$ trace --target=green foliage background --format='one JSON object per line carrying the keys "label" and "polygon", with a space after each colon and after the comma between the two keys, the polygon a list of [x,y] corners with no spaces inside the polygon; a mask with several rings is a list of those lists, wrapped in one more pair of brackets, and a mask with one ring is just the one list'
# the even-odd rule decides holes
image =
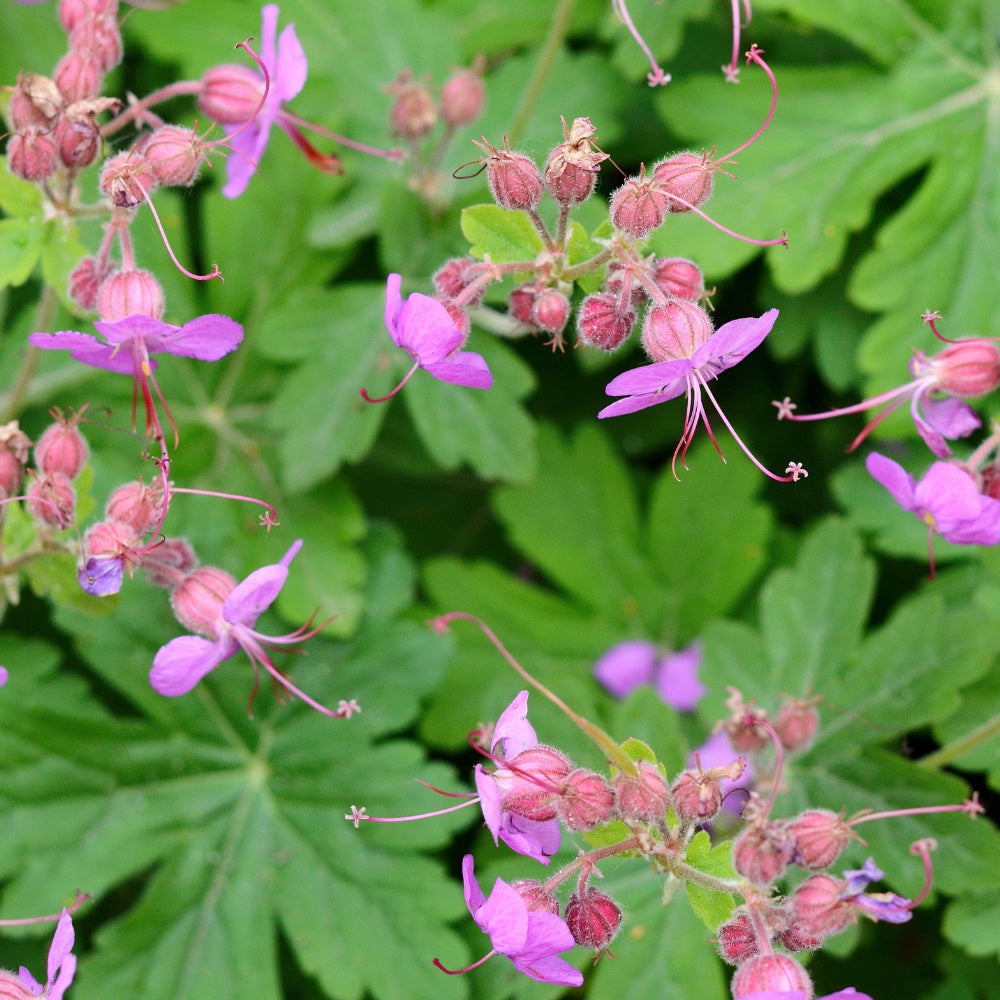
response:
{"label": "green foliage background", "polygon": [[[655,253],[695,258],[717,288],[716,322],[780,307],[767,347],[726,375],[720,391],[729,417],[768,466],[803,460],[811,476],[792,486],[764,480],[724,436],[725,465],[703,441],[675,482],[669,461],[682,419],[679,402],[598,426],[607,375],[640,362],[631,350],[610,360],[472,333],[496,378],[489,393],[460,389],[418,374],[389,406],[365,406],[357,389],[384,390],[406,369],[382,326],[385,273],[402,272],[406,289],[428,289],[431,273],[451,255],[519,246],[517,226],[493,231],[484,179],[444,182],[432,206],[406,184],[406,169],[345,150],[345,177],[321,176],[277,132],[245,196],[231,203],[218,194],[221,157],[193,189],[154,196],[182,259],[221,266],[226,282],[191,283],[170,268],[147,213],[133,227],[140,262],[161,277],[174,323],[214,310],[238,318],[248,333],[239,353],[212,367],[170,358],[158,374],[182,433],[171,471],[176,483],[267,496],[280,510],[281,529],[266,537],[237,503],[181,497],[168,527],[237,577],[279,558],[294,538],[306,539],[276,610],[290,630],[314,611],[335,619],[294,663],[295,682],[325,703],[356,697],[364,713],[338,724],[263,692],[248,720],[249,670],[233,659],[182,700],[161,699],[146,681],[155,649],[180,632],[163,594],[136,578],[115,601],[82,600],[69,558],[38,561],[5,615],[0,654],[12,677],[0,695],[0,915],[8,917],[57,909],[79,887],[95,899],[77,918],[81,960],[73,1000],[130,995],[156,1000],[556,997],[560,990],[524,979],[500,958],[466,977],[441,976],[430,958],[456,968],[482,955],[485,941],[466,916],[458,875],[462,853],[474,848],[481,882],[534,875],[529,861],[497,851],[469,812],[407,825],[351,827],[342,817],[353,803],[383,817],[435,809],[441,803],[414,778],[454,791],[471,787],[466,733],[499,714],[522,685],[471,627],[441,639],[421,624],[431,614],[458,609],[482,616],[533,674],[618,738],[641,738],[674,770],[720,718],[728,684],[773,712],[779,693],[821,696],[822,732],[812,749],[792,762],[777,809],[787,816],[808,805],[855,811],[960,801],[974,785],[996,817],[1000,742],[982,738],[963,752],[928,754],[997,728],[1000,555],[935,542],[938,580],[926,581],[926,536],[843,450],[858,424],[778,425],[769,400],[789,395],[812,412],[902,383],[911,348],[934,349],[919,314],[937,308],[947,336],[1000,336],[1000,12],[994,0],[757,0],[747,39],[764,48],[781,88],[775,123],[717,186],[709,210],[729,227],[763,239],[787,229],[790,248],[760,249],[728,238],[695,217],[674,217],[650,239]],[[590,117],[603,148],[626,173],[678,149],[734,148],[758,126],[770,98],[766,78],[752,67],[730,86],[714,68],[728,57],[728,3],[632,0],[631,13],[675,81],[650,92],[643,58],[603,0],[371,0],[363,4],[285,0],[281,23],[295,22],[311,68],[294,111],[364,143],[389,145],[387,83],[405,68],[436,85],[482,52],[488,62],[486,115],[449,146],[446,174],[475,155],[468,139],[504,137],[541,160],[561,137],[559,118]],[[867,825],[845,868],[873,854],[895,892],[916,894],[922,875],[906,847],[919,836],[937,839],[935,889],[911,925],[857,928],[811,963],[820,994],[851,984],[877,997],[989,998],[1000,950],[1000,843],[993,822],[946,815]],[[606,886],[626,905],[624,933],[587,979],[587,997],[723,1000],[728,977],[687,899],[661,906],[661,882],[634,860],[605,865]],[[40,222],[38,192],[0,171],[0,358],[4,373],[18,370],[43,280],[63,295],[69,268],[100,231]],[[134,9],[124,25],[127,60],[112,78],[115,92],[142,94],[173,79],[195,79],[259,28],[259,10],[241,0],[188,0],[164,11]],[[93,404],[107,416],[85,429],[93,447],[91,506],[139,469],[139,446],[125,435],[129,383],[49,353],[18,416],[31,434],[43,428],[47,407]],[[591,678],[592,662],[614,642],[644,637],[674,648],[701,637],[709,695],[694,717],[678,718],[648,691],[614,705]],[[52,6],[0,5],[0,81],[51,69],[65,47]],[[533,695],[530,716],[541,737],[590,767],[603,762],[554,708]],[[876,445],[920,472],[929,456],[903,418],[884,423]],[[43,968],[47,938],[13,929],[0,940],[0,965]],[[598,199],[580,213],[580,252],[603,218]],[[64,300],[56,329],[89,328]],[[16,552],[19,516],[11,511],[3,533],[6,553]],[[195,114],[180,101],[169,110],[188,124]],[[618,183],[606,167],[602,197]]]}

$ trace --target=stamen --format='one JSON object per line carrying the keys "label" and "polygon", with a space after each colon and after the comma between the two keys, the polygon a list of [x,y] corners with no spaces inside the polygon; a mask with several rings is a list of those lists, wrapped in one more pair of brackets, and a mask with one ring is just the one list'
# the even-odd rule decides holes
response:
{"label": "stamen", "polygon": [[650,87],[664,85],[671,81],[671,75],[663,70],[656,60],[645,41],[632,21],[626,6],[625,0],[612,0],[612,9],[621,19],[649,62],[652,68],[647,77],[647,81]]}

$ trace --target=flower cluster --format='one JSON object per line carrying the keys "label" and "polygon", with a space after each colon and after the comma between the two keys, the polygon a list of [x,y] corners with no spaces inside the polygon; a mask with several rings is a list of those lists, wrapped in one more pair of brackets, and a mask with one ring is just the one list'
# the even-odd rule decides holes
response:
{"label": "flower cluster", "polygon": [[[575,835],[594,833],[590,850],[583,849],[544,880],[497,881],[488,899],[475,881],[471,854],[462,862],[467,902],[474,920],[491,939],[491,952],[461,972],[468,972],[496,953],[507,956],[519,971],[542,981],[579,986],[579,973],[559,956],[575,944],[604,955],[623,924],[623,909],[611,894],[594,887],[601,861],[611,857],[641,857],[666,884],[664,899],[670,899],[670,884],[688,882],[741,900],[717,929],[718,954],[736,968],[731,985],[735,1000],[781,993],[814,998],[813,982],[796,953],[815,950],[862,917],[893,923],[905,922],[930,888],[932,841],[917,841],[910,850],[924,861],[925,889],[913,901],[891,892],[866,891],[885,877],[870,857],[861,867],[835,875],[828,871],[858,836],[855,827],[872,820],[919,813],[960,811],[972,816],[983,810],[975,798],[956,806],[935,806],[848,817],[817,806],[787,818],[772,816],[786,754],[808,747],[820,723],[814,700],[784,699],[772,725],[767,714],[732,689],[728,703],[731,715],[720,724],[730,747],[762,757],[770,748],[774,762],[757,770],[757,790],[747,791],[740,826],[731,844],[731,874],[705,870],[692,846],[706,841],[702,828],[713,823],[722,809],[726,782],[738,781],[747,769],[746,757],[736,756],[708,768],[696,753],[694,765],[671,778],[649,747],[632,738],[621,744],[573,711],[518,664],[487,626],[465,613],[451,613],[431,622],[438,632],[458,618],[476,623],[510,665],[576,723],[610,762],[608,776],[577,766],[565,752],[539,741],[527,717],[528,691],[521,690],[491,728],[470,735],[470,742],[490,763],[475,766],[476,793],[455,809],[478,803],[495,842],[502,841],[517,853],[549,867],[557,854],[562,828]],[[629,662],[644,652],[634,642],[617,648],[599,662],[599,676],[621,691],[649,678]],[[807,874],[789,893],[779,891],[788,868],[798,868]],[[386,821],[353,806],[345,818],[354,823]],[[558,893],[569,886],[563,902]]]}

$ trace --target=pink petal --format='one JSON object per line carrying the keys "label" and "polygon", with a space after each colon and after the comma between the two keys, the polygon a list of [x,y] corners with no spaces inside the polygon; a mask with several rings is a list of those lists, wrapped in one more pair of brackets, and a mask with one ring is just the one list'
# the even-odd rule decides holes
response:
{"label": "pink petal", "polygon": [[872,452],[866,458],[866,469],[890,494],[905,510],[913,512],[915,505],[914,491],[915,487],[914,479],[897,463],[878,453]]}
{"label": "pink petal", "polygon": [[498,877],[486,902],[473,915],[476,922],[490,937],[492,945],[498,952],[509,955],[518,953],[525,948],[528,925],[528,913],[525,901],[517,891]]}
{"label": "pink petal", "polygon": [[47,1000],[62,1000],[65,991],[71,984],[75,974],[77,960],[75,955],[70,954],[63,961],[59,975],[47,994]]}
{"label": "pink petal", "polygon": [[259,53],[263,62],[272,76],[275,72],[277,61],[275,46],[277,23],[279,16],[279,7],[275,4],[266,4],[262,9],[262,15]]}
{"label": "pink petal", "polygon": [[717,363],[718,371],[725,370],[735,365],[762,343],[773,327],[780,311],[772,308],[759,317],[742,318],[728,322],[718,329],[695,353],[692,360],[697,368],[710,361]]}
{"label": "pink petal", "polygon": [[522,690],[517,694],[509,705],[498,718],[494,728],[491,747],[492,752],[509,760],[528,747],[537,746],[538,742],[535,731],[527,720],[528,700],[528,691]]}
{"label": "pink petal", "polygon": [[116,346],[103,343],[91,335],[70,331],[62,331],[52,334],[34,333],[29,336],[29,342],[34,346],[44,350],[57,349],[69,350],[73,359],[89,366],[129,375],[135,375],[135,363],[129,350],[120,350]]}
{"label": "pink petal", "polygon": [[463,857],[462,867],[464,894],[467,906],[473,917],[487,900],[474,876],[474,858],[470,853]]}
{"label": "pink petal", "polygon": [[125,345],[134,340],[144,340],[150,353],[162,349],[159,345],[163,338],[176,334],[180,328],[144,314],[135,314],[119,320],[109,321],[94,321],[94,328],[111,344]]}
{"label": "pink petal", "polygon": [[594,666],[594,676],[610,694],[617,698],[623,698],[640,685],[652,683],[656,666],[657,654],[655,644],[644,640],[629,640],[617,644],[603,654]]}
{"label": "pink petal", "polygon": [[447,311],[439,301],[420,293],[412,293],[405,301],[398,317],[396,342],[423,367],[443,361],[463,343],[464,337],[455,325]]}
{"label": "pink petal", "polygon": [[222,612],[223,619],[231,624],[241,624],[252,627],[261,613],[269,607],[277,597],[287,578],[288,566],[302,546],[302,540],[296,540],[279,563],[266,566],[253,572],[237,585],[224,602]]}
{"label": "pink petal", "polygon": [[486,362],[478,353],[464,351],[440,362],[422,365],[426,371],[441,381],[468,387],[487,389],[492,386],[493,378]]}
{"label": "pink petal", "polygon": [[73,947],[75,938],[75,934],[71,916],[67,909],[63,908],[48,952],[47,969],[48,982],[52,983],[56,972],[63,964]]}
{"label": "pink petal", "polygon": [[227,316],[216,314],[208,314],[196,318],[183,325],[171,336],[163,340],[163,350],[175,355],[211,362],[216,361],[229,354],[239,346],[243,339],[244,331],[242,326]]}
{"label": "pink petal", "polygon": [[174,697],[187,693],[208,673],[226,659],[234,654],[239,647],[230,637],[226,636],[215,642],[196,636],[182,636],[170,641],[157,652],[150,674],[150,685],[163,696]]}
{"label": "pink petal", "polygon": [[692,371],[694,366],[691,360],[686,358],[647,365],[632,369],[618,375],[606,386],[606,395],[619,396],[666,392],[665,399],[673,398],[682,392],[686,384],[683,378]]}
{"label": "pink petal", "polygon": [[935,462],[914,489],[914,499],[917,510],[925,510],[933,516],[937,528],[943,535],[952,527],[976,518],[980,510],[980,495],[971,476],[957,467],[945,462]]}
{"label": "pink petal", "polygon": [[384,317],[385,324],[396,346],[401,346],[399,338],[398,324],[399,316],[402,310],[403,303],[400,292],[401,278],[399,274],[393,273],[388,276],[386,286],[386,299]]}
{"label": "pink petal", "polygon": [[308,60],[297,36],[293,24],[289,24],[283,30],[279,38],[277,60],[272,71],[274,75],[270,83],[280,102],[289,101],[300,93],[306,82],[308,70]]}
{"label": "pink petal", "polygon": [[699,680],[698,675],[702,660],[702,651],[700,643],[694,642],[683,649],[664,658],[657,672],[655,687],[662,700],[679,712],[692,712],[708,690]]}
{"label": "pink petal", "polygon": [[666,394],[649,393],[625,397],[601,409],[597,416],[601,419],[633,413],[670,400],[675,397],[677,393]]}
{"label": "pink petal", "polygon": [[[226,162],[227,181],[222,190],[222,194],[229,199],[235,199],[243,193],[256,170],[268,142],[272,119],[265,117],[266,109],[262,110],[255,121],[229,140],[232,151]],[[236,131],[233,127],[227,131]]]}

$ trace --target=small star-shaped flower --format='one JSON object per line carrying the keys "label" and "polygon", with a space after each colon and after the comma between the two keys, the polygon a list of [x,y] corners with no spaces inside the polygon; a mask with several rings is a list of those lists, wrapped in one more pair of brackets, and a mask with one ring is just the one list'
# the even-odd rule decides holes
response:
{"label": "small star-shaped flower", "polygon": [[351,813],[344,816],[345,820],[351,821],[357,830],[360,826],[360,822],[369,820],[371,818],[366,815],[366,807],[359,808],[352,804],[351,809]]}
{"label": "small star-shaped flower", "polygon": [[777,420],[791,419],[794,411],[798,405],[791,402],[790,397],[786,396],[783,400],[779,401],[775,400],[771,401],[771,405],[775,406],[778,409]]}

